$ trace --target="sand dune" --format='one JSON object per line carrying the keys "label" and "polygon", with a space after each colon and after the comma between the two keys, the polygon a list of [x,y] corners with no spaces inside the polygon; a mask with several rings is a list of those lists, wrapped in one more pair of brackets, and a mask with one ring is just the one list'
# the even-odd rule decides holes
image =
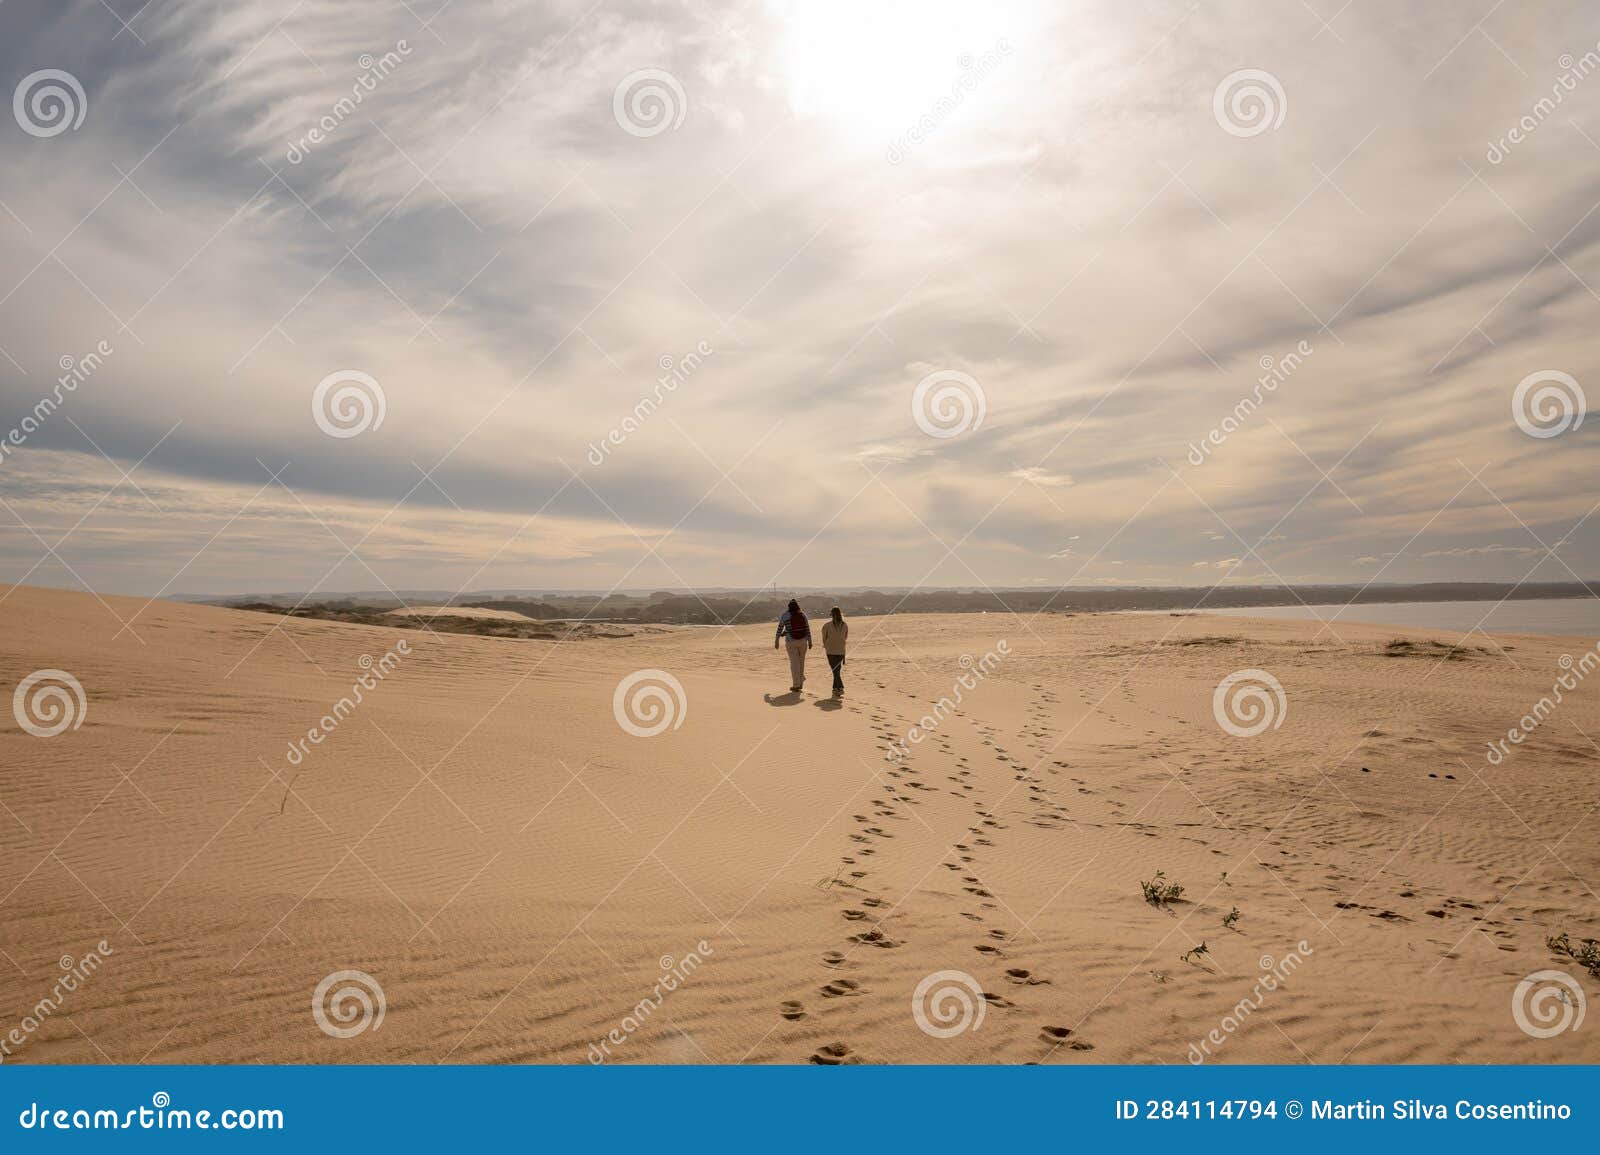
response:
{"label": "sand dune", "polygon": [[456,617],[479,620],[525,621],[531,620],[524,615],[516,612],[481,607],[426,605],[403,607],[389,612],[396,616],[432,618],[439,617]]}
{"label": "sand dune", "polygon": [[[37,1019],[6,1062],[583,1062],[601,1053],[618,1062],[1185,1062],[1213,1030],[1212,1062],[1600,1062],[1600,1033],[1587,1029],[1534,1039],[1514,1021],[1512,991],[1530,971],[1565,969],[1593,996],[1600,984],[1545,939],[1600,934],[1599,783],[1600,685],[1582,684],[1495,766],[1484,747],[1535,706],[1584,642],[1546,638],[1469,639],[1382,629],[1190,616],[924,616],[854,620],[846,699],[825,702],[826,666],[814,659],[806,696],[794,697],[767,628],[671,629],[630,639],[511,640],[373,627],[3,586],[0,668],[6,692],[41,667],[69,672],[85,691],[81,727],[35,738],[7,715],[0,730],[0,1031]],[[1283,685],[1280,725],[1240,738],[1218,726],[1212,694],[1232,671],[1267,670]],[[329,1034],[311,1012],[317,985],[339,971],[364,971],[382,988],[384,1019],[346,1039]],[[627,733],[613,711],[618,682],[645,668],[669,672],[684,691],[659,735]],[[959,1010],[964,975],[981,991],[982,1021],[940,1038],[941,1012]],[[37,1005],[103,939],[108,953],[47,1015]],[[960,704],[917,742],[907,732],[965,677]],[[1140,897],[1157,872],[1184,892],[1165,907]],[[361,704],[321,722],[366,674]],[[946,970],[921,1006],[912,1010],[919,982]]]}

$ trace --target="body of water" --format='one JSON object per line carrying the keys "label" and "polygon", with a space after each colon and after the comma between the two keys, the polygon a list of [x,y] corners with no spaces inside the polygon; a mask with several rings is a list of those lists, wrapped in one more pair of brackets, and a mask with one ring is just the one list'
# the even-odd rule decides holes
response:
{"label": "body of water", "polygon": [[1395,625],[1401,627],[1467,632],[1477,627],[1489,632],[1576,636],[1592,639],[1600,638],[1600,598],[1482,601],[1420,602],[1394,603],[1375,602],[1350,605],[1327,605],[1224,608],[1202,611],[1230,616]]}

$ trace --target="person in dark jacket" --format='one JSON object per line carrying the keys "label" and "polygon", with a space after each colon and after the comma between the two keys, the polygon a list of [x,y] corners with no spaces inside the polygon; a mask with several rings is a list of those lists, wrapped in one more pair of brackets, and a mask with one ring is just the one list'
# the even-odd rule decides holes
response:
{"label": "person in dark jacket", "polygon": [[791,692],[798,692],[803,688],[806,653],[811,646],[811,638],[807,619],[796,600],[791,599],[786,610],[779,619],[774,645],[775,650],[786,641],[791,674]]}

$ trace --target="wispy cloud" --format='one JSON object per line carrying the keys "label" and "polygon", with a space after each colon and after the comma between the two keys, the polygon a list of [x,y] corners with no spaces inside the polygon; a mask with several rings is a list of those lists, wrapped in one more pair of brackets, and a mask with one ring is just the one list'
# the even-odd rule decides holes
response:
{"label": "wispy cloud", "polygon": [[[334,531],[364,545],[327,580],[344,588],[396,587],[807,584],[1020,584],[1081,563],[1080,583],[1201,581],[1231,570],[1386,580],[1570,575],[1535,542],[1570,538],[1560,557],[1582,574],[1600,561],[1596,534],[1575,526],[1592,501],[1593,424],[1542,440],[1512,420],[1512,390],[1533,371],[1556,368],[1597,389],[1594,164],[1600,157],[1600,85],[1583,86],[1498,164],[1484,150],[1595,36],[1583,4],[1551,4],[1534,25],[1507,9],[1489,15],[1428,9],[1343,10],[1328,31],[1307,11],[1229,14],[1192,6],[890,5],[868,22],[846,4],[625,7],[460,0],[440,6],[166,0],[118,19],[97,0],[0,7],[0,71],[10,89],[41,68],[71,72],[87,96],[83,125],[45,137],[0,120],[0,431],[14,428],[56,384],[62,362],[109,340],[116,353],[0,464],[0,580],[75,581],[128,592],[178,591],[303,587],[323,576]],[[317,383],[352,368],[381,384],[385,420],[357,437],[328,437],[311,414]],[[1222,78],[1245,66],[1272,72],[1287,104],[1281,124],[1253,136],[1227,131],[1212,104]],[[912,410],[918,382],[953,372],[952,436],[929,435]],[[656,76],[666,127],[631,125],[625,79]],[[1317,353],[1269,388],[1262,365],[1305,340]],[[938,127],[895,159],[889,150],[924,114]],[[585,460],[592,443],[636,422],[600,467]],[[1232,428],[1196,467],[1183,460],[1197,438]],[[1063,525],[1116,552],[1064,548]],[[702,344],[716,353],[662,386]],[[1003,38],[1002,67],[979,67]]]}

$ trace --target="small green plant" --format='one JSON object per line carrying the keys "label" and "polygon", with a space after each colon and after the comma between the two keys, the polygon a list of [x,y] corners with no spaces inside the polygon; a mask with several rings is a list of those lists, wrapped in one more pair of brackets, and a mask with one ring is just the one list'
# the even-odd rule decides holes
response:
{"label": "small green plant", "polygon": [[1222,924],[1225,929],[1232,930],[1240,917],[1241,913],[1235,905],[1222,919]]}
{"label": "small green plant", "polygon": [[1140,883],[1141,888],[1145,901],[1156,906],[1164,906],[1179,899],[1185,889],[1180,885],[1166,881],[1164,871],[1158,870],[1152,879]]}
{"label": "small green plant", "polygon": [[1197,946],[1193,947],[1180,956],[1180,961],[1187,962],[1191,962],[1198,957],[1209,955],[1209,950],[1206,943],[1203,939]]}
{"label": "small green plant", "polygon": [[1554,953],[1568,956],[1585,968],[1595,977],[1600,978],[1600,941],[1593,939],[1585,939],[1575,946],[1567,933],[1563,932],[1557,935],[1547,938],[1547,946]]}

